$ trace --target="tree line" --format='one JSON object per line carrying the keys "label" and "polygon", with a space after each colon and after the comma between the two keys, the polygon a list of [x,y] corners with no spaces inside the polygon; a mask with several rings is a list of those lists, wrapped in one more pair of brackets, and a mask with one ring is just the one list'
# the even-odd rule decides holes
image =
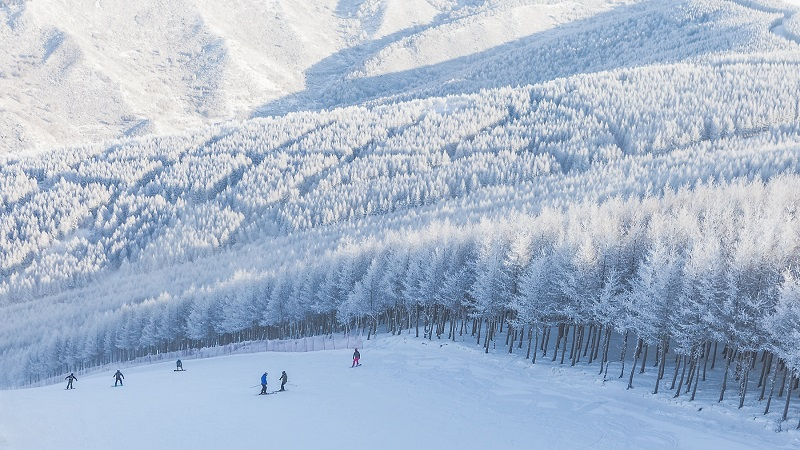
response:
{"label": "tree line", "polygon": [[422,338],[473,340],[487,352],[498,347],[524,353],[532,362],[545,357],[562,364],[596,363],[604,377],[625,377],[630,388],[648,361],[655,361],[657,373],[653,393],[664,388],[663,384],[692,400],[707,371],[718,365],[723,374],[718,397],[723,401],[735,379],[739,408],[749,395],[764,402],[767,413],[775,396],[784,398],[782,418],[788,418],[790,393],[797,388],[800,353],[796,345],[800,324],[800,202],[794,194],[800,186],[798,176],[783,176],[768,183],[739,182],[721,186],[711,184],[669,192],[661,199],[613,199],[601,204],[586,202],[563,210],[547,209],[536,215],[517,214],[504,220],[486,220],[467,226],[438,221],[414,233],[389,232],[382,240],[353,241],[315,261],[306,260],[274,272],[241,273],[213,285],[191,289],[178,296],[163,294],[106,314],[76,332],[50,331],[42,344],[24,350],[11,371],[30,382],[65,372],[149,354],[253,340],[294,338],[343,332],[365,334],[368,339],[378,332],[409,333]]}

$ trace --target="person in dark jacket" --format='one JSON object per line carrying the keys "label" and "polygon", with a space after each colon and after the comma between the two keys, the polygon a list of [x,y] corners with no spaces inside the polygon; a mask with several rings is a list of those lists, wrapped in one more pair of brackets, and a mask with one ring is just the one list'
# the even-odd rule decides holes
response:
{"label": "person in dark jacket", "polygon": [[354,367],[360,365],[359,361],[360,357],[360,354],[357,348],[355,348],[355,350],[353,354],[353,363],[351,367]]}
{"label": "person in dark jacket", "polygon": [[123,385],[122,380],[124,379],[124,375],[122,374],[120,370],[117,370],[115,374],[113,375],[115,378],[115,385],[113,386],[117,386],[118,384],[121,386]]}
{"label": "person in dark jacket", "polygon": [[282,370],[282,374],[280,378],[281,382],[280,391],[285,391],[284,387],[287,382],[288,378],[286,372]]}
{"label": "person in dark jacket", "polygon": [[73,385],[73,381],[77,381],[77,377],[73,374],[75,373],[71,373],[64,379],[68,380],[68,382],[66,388],[67,389],[74,389]]}
{"label": "person in dark jacket", "polygon": [[267,393],[267,377],[268,373],[264,371],[264,373],[261,377],[261,384],[262,388],[260,394],[258,395],[266,395]]}
{"label": "person in dark jacket", "polygon": [[176,371],[183,371],[182,362],[179,358],[176,363]]}

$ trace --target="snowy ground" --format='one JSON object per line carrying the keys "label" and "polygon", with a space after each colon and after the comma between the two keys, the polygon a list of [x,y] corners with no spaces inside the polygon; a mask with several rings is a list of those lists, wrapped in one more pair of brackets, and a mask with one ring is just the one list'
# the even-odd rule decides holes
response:
{"label": "snowy ground", "polygon": [[[671,399],[671,393],[653,396],[645,376],[636,389],[625,391],[624,382],[615,378],[603,384],[595,375],[596,366],[557,367],[545,359],[532,366],[529,361],[498,349],[487,355],[471,343],[436,342],[402,336],[366,341],[362,353],[362,367],[350,368],[351,349],[297,353],[267,352],[202,359],[184,359],[185,372],[173,372],[174,362],[124,368],[125,387],[112,388],[114,367],[93,375],[81,376],[75,390],[64,391],[65,384],[13,391],[0,391],[0,449],[38,449],[249,448],[264,447],[288,449],[369,447],[387,449],[429,448],[435,442],[437,449],[509,448],[723,448],[727,449],[798,448],[800,433],[794,430],[775,432],[775,418],[748,417],[749,411],[714,402],[701,395],[696,403]],[[258,397],[260,375],[268,370],[271,390],[277,389],[280,370],[288,371],[288,392]]]}

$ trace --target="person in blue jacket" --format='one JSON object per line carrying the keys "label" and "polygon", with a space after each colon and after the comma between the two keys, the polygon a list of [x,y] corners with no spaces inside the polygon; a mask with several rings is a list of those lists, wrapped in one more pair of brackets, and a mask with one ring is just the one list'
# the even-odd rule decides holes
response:
{"label": "person in blue jacket", "polygon": [[261,377],[261,384],[262,388],[260,394],[258,395],[266,395],[267,393],[267,377],[268,373],[264,371],[264,373]]}

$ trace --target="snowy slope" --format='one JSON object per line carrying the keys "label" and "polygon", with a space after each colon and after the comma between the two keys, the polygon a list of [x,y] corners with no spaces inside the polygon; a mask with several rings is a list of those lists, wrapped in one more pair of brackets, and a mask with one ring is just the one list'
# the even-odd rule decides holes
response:
{"label": "snowy slope", "polygon": [[[403,336],[364,341],[361,367],[350,369],[351,349],[293,353],[271,352],[202,359],[183,359],[186,372],[173,372],[174,361],[123,368],[125,387],[112,388],[114,365],[90,375],[80,375],[74,390],[64,391],[64,385],[0,392],[0,448],[31,450],[104,448],[127,449],[156,448],[248,448],[264,447],[290,449],[329,448],[374,448],[399,449],[435,447],[441,449],[489,448],[710,449],[797,448],[798,432],[775,433],[769,420],[755,414],[749,421],[706,398],[691,403],[675,402],[668,395],[652,396],[646,387],[626,391],[617,378],[603,384],[592,370],[560,368],[545,361],[532,365],[520,357],[499,352],[486,355],[470,344],[418,339]],[[258,397],[260,374],[269,371],[269,390],[276,390],[282,369],[289,375],[288,392]]]}
{"label": "snowy slope", "polygon": [[4,137],[3,150],[62,146],[119,136],[183,130],[226,118],[246,117],[255,105],[303,88],[303,69],[342,48],[333,2],[236,2],[192,1],[136,2],[105,0],[99,1],[6,2],[0,9],[0,47],[3,56],[0,60],[0,93],[4,103],[0,132]]}
{"label": "snowy slope", "polygon": [[[0,2],[0,134],[0,151],[52,148],[124,136],[181,131],[220,121],[248,117],[262,105],[308,88],[318,91],[364,70],[369,74],[404,71],[491,48],[561,23],[612,8],[618,1],[597,0],[581,6],[571,3],[541,4],[537,1],[470,2],[385,0],[381,1],[241,1],[220,3],[208,0],[132,3],[119,0],[71,2],[63,1]],[[339,66],[322,77],[312,75],[321,63],[322,67]]]}
{"label": "snowy slope", "polygon": [[[594,0],[582,2],[543,0],[458,1],[452,0],[365,0],[296,2],[291,0],[218,2],[205,0],[134,3],[117,0],[71,2],[60,0],[41,2],[16,0],[0,2],[0,153],[48,149],[124,137],[178,132],[255,115],[281,115],[288,111],[327,108],[402,95],[417,97],[473,92],[488,87],[525,85],[579,73],[701,58],[706,54],[768,52],[788,48],[786,28],[780,22],[769,37],[741,31],[743,26],[781,14],[790,19],[792,5],[771,1],[766,7],[749,1],[659,2],[640,0]],[[699,23],[679,22],[683,10],[708,16]],[[714,34],[702,33],[710,23]],[[667,13],[666,21],[653,12]],[[606,50],[597,51],[609,43],[616,43]]]}

